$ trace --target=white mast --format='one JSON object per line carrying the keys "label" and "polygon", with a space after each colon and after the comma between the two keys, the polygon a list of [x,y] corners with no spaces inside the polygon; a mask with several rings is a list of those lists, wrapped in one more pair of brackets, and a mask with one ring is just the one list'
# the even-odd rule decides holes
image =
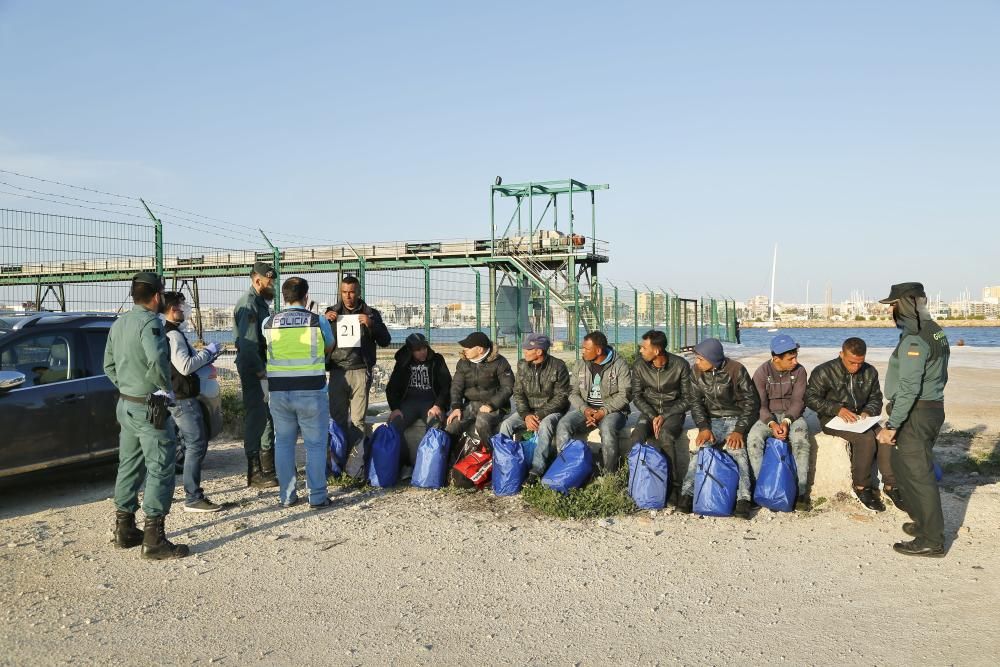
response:
{"label": "white mast", "polygon": [[770,299],[770,321],[775,321],[774,306],[774,301],[776,262],[777,244],[775,244],[774,248],[772,269]]}

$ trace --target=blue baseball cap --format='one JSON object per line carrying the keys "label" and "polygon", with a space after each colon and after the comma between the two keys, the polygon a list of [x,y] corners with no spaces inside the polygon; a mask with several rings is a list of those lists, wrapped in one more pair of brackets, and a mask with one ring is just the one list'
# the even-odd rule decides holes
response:
{"label": "blue baseball cap", "polygon": [[773,355],[780,355],[790,351],[799,349],[799,344],[794,341],[791,336],[785,334],[781,334],[774,337],[771,341],[770,346],[770,350]]}
{"label": "blue baseball cap", "polygon": [[527,336],[522,346],[523,349],[528,350],[533,350],[537,349],[546,351],[551,347],[551,342],[548,336],[540,333],[532,333]]}

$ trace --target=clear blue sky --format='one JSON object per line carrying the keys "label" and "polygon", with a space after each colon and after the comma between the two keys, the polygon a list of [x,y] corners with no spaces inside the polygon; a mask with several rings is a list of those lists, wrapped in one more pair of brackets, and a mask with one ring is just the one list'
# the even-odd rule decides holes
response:
{"label": "clear blue sky", "polygon": [[[779,242],[778,300],[803,301],[807,279],[815,303],[829,281],[838,301],[855,289],[879,296],[892,281],[919,280],[949,300],[968,285],[976,298],[984,284],[1000,284],[1000,3],[995,1],[542,3],[440,3],[0,2],[0,168],[151,199],[227,220],[334,240],[471,237],[488,235],[488,186],[498,174],[508,182],[568,178],[612,185],[599,199],[598,236],[611,242],[610,278],[669,287],[685,294],[715,293],[742,299],[768,291],[771,245]],[[47,211],[47,204],[0,194],[0,206]],[[2,180],[44,191],[52,187],[0,175]],[[205,245],[232,245],[234,241],[205,236]]]}

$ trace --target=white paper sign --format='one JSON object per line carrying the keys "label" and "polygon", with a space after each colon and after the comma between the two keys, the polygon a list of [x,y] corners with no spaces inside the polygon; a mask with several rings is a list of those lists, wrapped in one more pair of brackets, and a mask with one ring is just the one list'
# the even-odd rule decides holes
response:
{"label": "white paper sign", "polygon": [[359,319],[359,315],[339,315],[335,322],[336,331],[337,349],[359,348],[361,343],[361,325]]}
{"label": "white paper sign", "polygon": [[864,433],[880,421],[880,416],[873,416],[861,419],[852,423],[847,422],[838,416],[836,416],[825,425],[830,429],[857,433]]}

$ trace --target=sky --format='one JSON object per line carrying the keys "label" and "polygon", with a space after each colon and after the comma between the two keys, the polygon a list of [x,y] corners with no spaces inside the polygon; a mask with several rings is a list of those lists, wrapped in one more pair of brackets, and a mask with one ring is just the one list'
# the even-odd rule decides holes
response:
{"label": "sky", "polygon": [[[572,178],[611,186],[598,194],[597,237],[609,243],[611,261],[599,271],[610,280],[672,289],[685,296],[714,294],[742,300],[769,291],[772,247],[778,244],[777,301],[796,302],[821,302],[828,283],[837,302],[858,290],[878,299],[893,282],[918,280],[947,300],[1000,283],[1000,1],[767,2],[484,3],[46,2],[0,1],[0,169],[149,200],[232,223],[226,230],[167,228],[173,239],[219,247],[259,245],[256,228],[337,241],[489,237],[489,186],[498,174],[508,183]],[[102,201],[123,201],[0,173],[0,208],[110,216],[24,198],[14,186]]]}

